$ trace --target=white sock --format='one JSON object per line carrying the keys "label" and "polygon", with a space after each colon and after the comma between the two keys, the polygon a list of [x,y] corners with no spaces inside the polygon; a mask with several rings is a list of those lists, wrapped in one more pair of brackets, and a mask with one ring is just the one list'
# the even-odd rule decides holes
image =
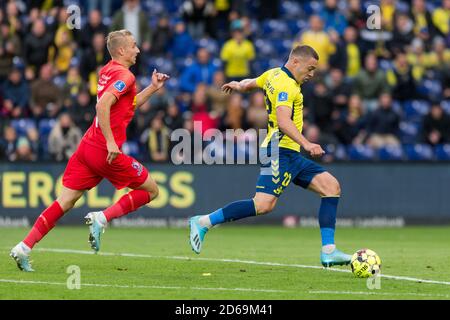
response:
{"label": "white sock", "polygon": [[211,222],[209,216],[210,215],[204,215],[199,218],[199,222],[202,227],[207,227],[209,230],[212,226]]}
{"label": "white sock", "polygon": [[32,249],[27,246],[24,242],[20,242],[19,244],[24,252],[24,253],[28,255],[30,254]]}
{"label": "white sock", "polygon": [[330,254],[334,251],[336,247],[335,244],[327,244],[329,245],[322,246],[322,252],[326,254]]}
{"label": "white sock", "polygon": [[104,211],[102,211],[97,214],[98,223],[99,222],[103,225],[101,226],[106,226],[107,222],[107,220],[103,212]]}

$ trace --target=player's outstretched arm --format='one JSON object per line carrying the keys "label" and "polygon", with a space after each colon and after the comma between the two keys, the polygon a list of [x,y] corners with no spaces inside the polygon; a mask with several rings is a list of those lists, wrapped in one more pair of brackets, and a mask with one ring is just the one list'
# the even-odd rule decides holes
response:
{"label": "player's outstretched arm", "polygon": [[115,95],[109,92],[105,92],[97,103],[96,107],[98,124],[106,141],[108,153],[107,157],[107,161],[110,165],[112,162],[121,152],[116,143],[114,138],[110,124],[110,109],[113,104],[116,103],[117,99]]}
{"label": "player's outstretched arm", "polygon": [[155,68],[152,74],[152,81],[150,85],[148,86],[138,94],[136,96],[136,107],[140,107],[145,101],[149,99],[150,96],[161,88],[170,77],[167,74],[159,73]]}
{"label": "player's outstretched arm", "polygon": [[276,111],[278,124],[279,129],[290,138],[302,146],[310,155],[314,157],[318,157],[322,156],[325,152],[320,145],[309,142],[302,134],[297,128],[291,118],[292,114],[292,108],[287,106],[278,106]]}
{"label": "player's outstretched arm", "polygon": [[232,81],[223,85],[222,90],[227,93],[232,93],[233,89],[234,91],[243,92],[247,92],[252,90],[258,88],[256,81],[256,77],[252,79],[245,79],[238,82],[239,81]]}

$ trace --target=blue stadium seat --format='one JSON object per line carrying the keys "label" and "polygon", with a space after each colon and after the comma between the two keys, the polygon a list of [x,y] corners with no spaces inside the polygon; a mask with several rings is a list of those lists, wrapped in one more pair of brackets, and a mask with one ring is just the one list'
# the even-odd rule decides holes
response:
{"label": "blue stadium seat", "polygon": [[263,59],[271,57],[274,53],[274,47],[273,49],[272,44],[269,40],[261,39],[257,39],[254,43],[258,59]]}
{"label": "blue stadium seat", "polygon": [[36,123],[34,119],[25,118],[21,119],[11,120],[11,125],[16,131],[18,135],[26,135],[28,130],[31,129],[36,129]]}
{"label": "blue stadium seat", "polygon": [[450,144],[446,144],[442,145],[437,145],[435,148],[435,154],[437,159],[439,160],[450,161]]}
{"label": "blue stadium seat", "polygon": [[428,113],[430,108],[430,106],[429,102],[422,100],[412,100],[408,101],[405,101],[403,105],[403,109],[404,113],[406,119],[410,121],[421,121],[422,117]]}
{"label": "blue stadium seat", "polygon": [[348,146],[348,153],[350,160],[363,161],[369,160],[373,160],[375,157],[375,153],[374,149],[368,146],[364,145],[352,145]]}
{"label": "blue stadium seat", "polygon": [[392,161],[399,161],[404,159],[404,154],[403,150],[401,146],[389,145],[383,147],[378,150],[378,154],[379,160]]}
{"label": "blue stadium seat", "polygon": [[281,6],[280,15],[286,18],[298,19],[301,18],[302,11],[301,7],[299,3],[294,1],[282,1]]}
{"label": "blue stadium seat", "polygon": [[446,113],[450,115],[450,100],[445,100],[441,102],[441,106]]}
{"label": "blue stadium seat", "polygon": [[43,119],[39,121],[38,129],[39,135],[41,138],[44,137],[48,137],[48,136],[50,133],[56,122],[56,120],[54,119]]}
{"label": "blue stadium seat", "polygon": [[433,150],[431,146],[424,144],[416,144],[412,145],[406,145],[404,146],[404,150],[408,160],[417,161],[429,160],[433,160],[434,156]]}
{"label": "blue stadium seat", "polygon": [[415,143],[418,139],[418,135],[420,131],[421,124],[417,122],[413,122],[403,121],[399,123],[400,135],[400,139],[403,145],[404,144],[411,144]]}
{"label": "blue stadium seat", "polygon": [[124,153],[135,158],[139,156],[140,152],[138,143],[134,141],[128,141],[123,144],[122,149]]}
{"label": "blue stadium seat", "polygon": [[334,159],[339,161],[346,160],[347,160],[347,153],[346,148],[345,146],[340,144],[338,145],[330,144],[326,144],[328,145],[324,145],[324,151],[325,151],[327,155],[332,155]]}

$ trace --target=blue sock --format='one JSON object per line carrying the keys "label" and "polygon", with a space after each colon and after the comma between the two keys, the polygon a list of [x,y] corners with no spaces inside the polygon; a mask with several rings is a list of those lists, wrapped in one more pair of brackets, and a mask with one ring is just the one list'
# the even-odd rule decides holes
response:
{"label": "blue sock", "polygon": [[334,197],[322,197],[321,204],[319,212],[319,222],[322,240],[322,245],[334,244],[334,238],[336,219],[337,206],[339,201],[339,197],[338,196]]}
{"label": "blue sock", "polygon": [[234,202],[229,204],[222,208],[215,211],[209,215],[210,221],[213,226],[220,223],[232,221],[237,220],[251,216],[256,216],[256,210],[255,205],[253,199],[249,199],[247,200],[243,200]]}

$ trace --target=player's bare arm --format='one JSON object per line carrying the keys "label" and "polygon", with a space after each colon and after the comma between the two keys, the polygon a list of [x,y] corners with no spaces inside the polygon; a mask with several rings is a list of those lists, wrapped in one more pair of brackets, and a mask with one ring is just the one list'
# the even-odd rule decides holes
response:
{"label": "player's bare arm", "polygon": [[148,86],[138,94],[136,96],[136,107],[140,107],[145,101],[149,99],[151,95],[152,95],[162,87],[164,86],[165,82],[166,81],[171,77],[166,74],[157,72],[156,68],[152,74],[152,81],[150,85]]}
{"label": "player's bare arm", "polygon": [[222,90],[227,93],[232,93],[233,89],[234,91],[243,92],[247,92],[252,90],[258,88],[256,81],[256,77],[251,79],[245,79],[238,82],[239,81],[232,81],[223,85]]}
{"label": "player's bare arm", "polygon": [[107,161],[110,164],[121,152],[116,143],[111,129],[110,120],[110,109],[113,104],[116,103],[117,99],[112,93],[106,92],[101,97],[96,106],[98,123],[107,143],[107,148],[108,152]]}
{"label": "player's bare arm", "polygon": [[318,157],[322,156],[325,152],[320,145],[309,142],[299,131],[295,125],[291,118],[292,112],[292,108],[285,106],[278,106],[276,110],[279,129],[290,138],[302,146],[310,155],[314,157]]}

